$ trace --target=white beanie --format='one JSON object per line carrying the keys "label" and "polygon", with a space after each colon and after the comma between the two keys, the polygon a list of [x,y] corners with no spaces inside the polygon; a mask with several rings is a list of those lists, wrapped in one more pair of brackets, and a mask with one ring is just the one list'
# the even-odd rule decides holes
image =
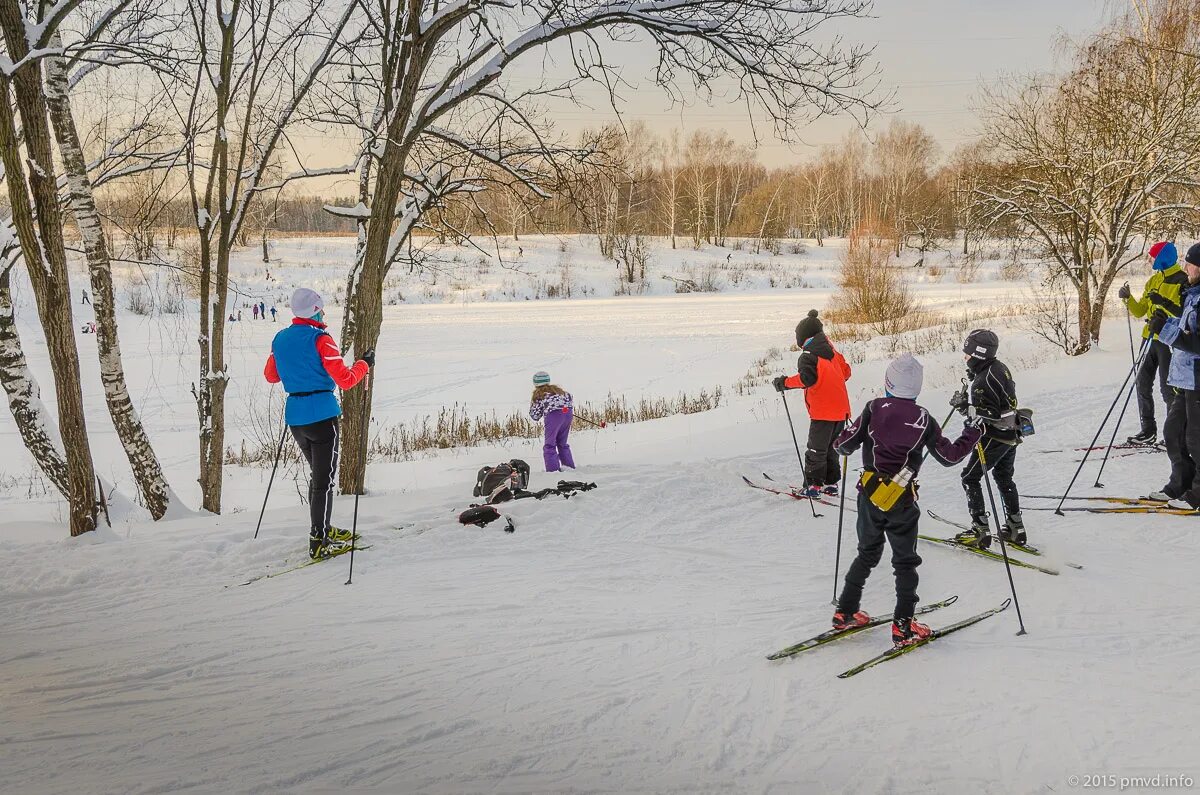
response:
{"label": "white beanie", "polygon": [[321,296],[315,291],[308,288],[298,288],[294,293],[291,299],[291,308],[294,315],[300,318],[311,318],[324,310],[324,302]]}
{"label": "white beanie", "polygon": [[904,353],[889,364],[886,371],[884,385],[888,393],[897,398],[916,399],[920,393],[923,382],[923,365],[909,353]]}

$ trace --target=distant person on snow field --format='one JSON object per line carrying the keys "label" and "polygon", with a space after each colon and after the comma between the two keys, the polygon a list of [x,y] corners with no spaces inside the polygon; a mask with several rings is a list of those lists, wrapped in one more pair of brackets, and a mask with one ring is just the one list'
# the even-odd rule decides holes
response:
{"label": "distant person on snow field", "polygon": [[1165,309],[1156,309],[1148,324],[1149,331],[1172,349],[1168,381],[1173,393],[1164,424],[1164,439],[1171,464],[1170,480],[1161,491],[1148,495],[1153,500],[1166,500],[1169,507],[1191,509],[1200,508],[1200,482],[1196,482],[1197,463],[1200,457],[1200,342],[1200,242],[1190,247],[1185,257],[1184,272],[1188,281],[1183,297],[1180,318],[1171,318]]}
{"label": "distant person on snow field", "polygon": [[266,309],[265,302],[260,301],[257,307],[259,316],[265,320],[266,316]]}
{"label": "distant person on snow field", "polygon": [[863,588],[872,570],[881,560],[885,539],[891,545],[896,592],[892,632],[893,644],[899,648],[931,635],[929,627],[914,620],[919,579],[917,569],[923,560],[917,553],[918,524],[921,514],[917,501],[917,477],[925,448],[943,465],[952,466],[971,454],[981,435],[977,418],[971,417],[958,440],[949,441],[926,409],[916,403],[923,381],[923,365],[908,352],[889,364],[885,377],[886,397],[869,401],[858,418],[836,439],[836,451],[849,456],[861,447],[864,472],[859,481],[857,503],[858,553],[847,572],[831,625],[838,630],[869,624],[871,617],[859,610]]}
{"label": "distant person on snow field", "polygon": [[272,323],[276,322],[276,318],[277,310],[275,306],[270,307],[270,312],[272,319]]}
{"label": "distant person on snow field", "polygon": [[257,320],[259,316],[259,308],[257,303],[253,305],[252,313],[253,319]]}
{"label": "distant person on snow field", "polygon": [[334,391],[335,387],[347,390],[360,383],[374,363],[374,349],[364,352],[362,359],[347,367],[323,320],[323,298],[313,290],[302,288],[295,291],[291,301],[293,323],[275,335],[264,372],[267,382],[281,383],[288,394],[285,410],[285,420],[311,469],[309,489],[310,517],[310,555],[313,559],[349,551],[352,533],[330,526],[338,451],[338,419],[342,412]]}
{"label": "distant person on snow field", "polygon": [[568,439],[573,419],[573,400],[571,395],[561,388],[551,383],[549,374],[541,370],[533,376],[534,389],[532,395],[529,415],[534,422],[545,420],[543,453],[546,472],[558,472],[565,466],[571,469],[575,468],[572,452],[568,443]]}
{"label": "distant person on snow field", "polygon": [[1178,252],[1173,242],[1157,242],[1148,250],[1154,272],[1147,282],[1140,300],[1135,300],[1127,283],[1117,292],[1133,316],[1148,319],[1141,334],[1146,346],[1136,378],[1136,386],[1140,424],[1140,433],[1127,438],[1129,443],[1152,445],[1158,440],[1153,390],[1156,376],[1165,405],[1170,406],[1171,394],[1167,381],[1171,358],[1171,348],[1150,332],[1149,321],[1159,309],[1169,318],[1179,318],[1181,311],[1182,292],[1188,287],[1187,277],[1178,263]]}
{"label": "distant person on snow field", "polygon": [[[1017,447],[1021,441],[1017,411],[1018,406],[1015,383],[1008,368],[996,358],[999,344],[998,336],[989,329],[975,329],[968,334],[963,349],[969,383],[951,397],[951,406],[966,416],[977,415],[983,422],[983,450],[987,468],[995,482],[1006,516],[1002,531],[1005,540],[1025,544],[1027,537],[1021,514],[1018,489],[1014,481]],[[972,522],[971,530],[958,534],[955,538],[965,544],[985,549],[990,545],[991,539],[987,508],[984,499],[982,481],[984,470],[976,452],[961,473],[961,481],[967,497],[968,509]]]}
{"label": "distant person on snow field", "polygon": [[844,428],[851,414],[846,383],[851,375],[851,368],[840,353],[834,348],[823,331],[823,325],[816,310],[810,310],[808,314],[796,327],[796,342],[801,351],[798,361],[798,374],[790,377],[780,376],[772,380],[776,390],[803,389],[810,420],[807,448],[804,457],[804,495],[814,498],[822,494],[836,496],[842,472],[837,454],[834,449],[834,441]]}

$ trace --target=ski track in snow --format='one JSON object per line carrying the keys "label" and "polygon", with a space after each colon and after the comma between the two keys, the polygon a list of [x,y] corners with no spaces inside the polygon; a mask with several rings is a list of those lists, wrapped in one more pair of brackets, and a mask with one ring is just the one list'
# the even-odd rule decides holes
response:
{"label": "ski track in snow", "polygon": [[[886,625],[774,664],[764,655],[825,629],[830,616],[837,510],[814,520],[806,504],[744,487],[741,474],[800,479],[790,436],[774,392],[761,393],[704,414],[572,435],[582,478],[601,486],[572,498],[511,503],[516,534],[457,525],[477,466],[518,453],[534,464],[533,487],[552,485],[533,441],[372,468],[358,520],[365,541],[348,588],[346,557],[240,588],[246,578],[304,561],[303,515],[291,480],[277,481],[260,539],[250,539],[266,473],[239,470],[243,511],[126,527],[107,540],[37,543],[0,533],[0,791],[18,793],[310,792],[923,792],[1044,793],[1069,791],[1068,775],[1190,775],[1200,780],[1197,676],[1200,523],[1188,517],[1025,513],[1031,537],[1050,566],[1072,559],[1086,567],[1056,576],[1012,570],[1029,634],[1018,638],[1015,609],[843,682],[835,675],[887,647]],[[644,326],[603,321],[604,305],[521,307],[531,324],[577,323],[560,350],[537,341],[534,354],[482,356],[473,335],[514,317],[497,306],[473,307],[479,325],[447,342],[448,364],[432,355],[455,307],[405,307],[400,314],[413,355],[381,378],[378,400],[401,411],[479,378],[524,400],[532,362],[570,369],[569,389],[594,368],[621,382],[613,392],[657,382],[656,394],[736,379],[762,350],[762,327],[774,324],[784,345],[793,322],[779,296],[635,302]],[[1074,470],[1075,453],[1033,454],[1085,445],[1128,367],[1128,351],[1014,367],[1023,404],[1035,407],[1038,430],[1018,455],[1018,483],[1025,493],[1060,492]],[[1009,594],[1002,565],[925,543],[919,591],[924,602],[959,594],[959,602],[927,617],[936,628],[996,605]],[[1099,459],[1085,467],[1073,493],[1139,494],[1161,485],[1167,470],[1163,456],[1110,459],[1103,491],[1091,489]],[[922,504],[950,518],[965,516],[957,472],[930,462],[922,473]],[[941,419],[961,358],[952,353],[927,356],[923,404]],[[894,591],[886,553],[863,597],[867,611],[890,612]],[[742,311],[755,328],[743,342],[714,342],[699,327]],[[857,366],[851,396],[878,394],[882,360]],[[1047,355],[1027,334],[1001,332],[1016,362]],[[655,361],[623,371],[618,364],[642,338]],[[847,514],[841,571],[853,556],[854,516]],[[921,532],[946,536],[954,529],[923,517]],[[163,400],[160,412],[191,412],[187,400]],[[797,397],[789,396],[801,440],[806,429]],[[335,514],[347,525],[352,499],[341,497]]]}

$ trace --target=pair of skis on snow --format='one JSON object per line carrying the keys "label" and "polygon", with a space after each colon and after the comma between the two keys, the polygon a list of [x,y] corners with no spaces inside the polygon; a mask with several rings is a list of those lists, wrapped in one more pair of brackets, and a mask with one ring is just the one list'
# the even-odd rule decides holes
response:
{"label": "pair of skis on snow", "polygon": [[[1112,445],[1110,449],[1107,445],[1074,448],[1070,451],[1078,452],[1091,453],[1108,450],[1117,451],[1112,457],[1121,457],[1143,453],[1166,453],[1166,445],[1161,443],[1149,444],[1120,443]],[[1062,448],[1058,449],[1048,449],[1033,451],[1042,454],[1050,454],[1071,452]]]}
{"label": "pair of skis on snow", "polygon": [[[932,630],[930,636],[913,641],[908,645],[892,648],[839,674],[838,678],[849,678],[870,668],[908,653],[935,640],[980,622],[1007,609],[1012,600],[1006,599],[1001,605],[947,626]],[[804,652],[892,621],[888,618],[872,618],[869,623],[842,630],[832,629],[766,656],[771,661],[788,659]],[[959,599],[956,595],[944,600],[922,606],[916,612],[916,616],[924,615],[953,604]]]}
{"label": "pair of skis on snow", "polygon": [[[812,499],[825,505],[839,507],[837,503],[825,497],[810,498],[800,493],[793,487],[787,487],[764,474],[769,483],[758,483],[743,475],[744,482],[754,488],[799,500]],[[963,543],[953,538],[944,538],[921,534],[917,537],[927,542],[944,546],[992,560],[1004,562],[1004,555]],[[1007,559],[1011,565],[1051,575],[1059,575],[1058,570],[1015,558],[1011,556]],[[967,526],[944,518],[929,510],[928,515],[935,520],[963,530],[970,530]],[[1009,548],[1022,551],[1032,555],[1040,556],[1041,552],[1035,547],[1006,542]],[[1079,564],[1067,563],[1072,568],[1082,568]],[[851,506],[847,505],[846,510],[856,512]]]}
{"label": "pair of skis on snow", "polygon": [[[1103,514],[1158,514],[1188,516],[1200,515],[1200,511],[1189,509],[1171,508],[1164,502],[1143,497],[1089,496],[1068,496],[1067,499],[1071,501],[1097,503],[1107,503],[1107,505],[1067,506],[1060,509],[1065,512],[1083,512]],[[1020,495],[1027,499],[1045,499],[1060,500],[1062,495]],[[1053,507],[1035,506],[1025,510],[1044,511],[1057,510]]]}
{"label": "pair of skis on snow", "polygon": [[[251,577],[237,585],[244,586],[290,573],[339,557],[350,552],[350,547],[315,559],[307,559],[300,563],[277,570],[265,572]],[[393,530],[403,530],[414,526],[413,522],[393,526]],[[364,545],[360,544],[353,549],[360,552],[371,548],[370,544]],[[414,535],[419,534],[425,530],[418,530]],[[361,533],[358,538],[361,543],[362,537]]]}

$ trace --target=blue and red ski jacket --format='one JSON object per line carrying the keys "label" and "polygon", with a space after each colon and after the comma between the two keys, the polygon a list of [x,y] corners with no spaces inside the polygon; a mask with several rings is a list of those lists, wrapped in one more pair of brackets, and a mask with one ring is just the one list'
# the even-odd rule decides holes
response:
{"label": "blue and red ski jacket", "polygon": [[367,374],[369,367],[365,361],[359,360],[351,367],[347,367],[337,345],[324,324],[312,319],[294,318],[291,325],[277,333],[272,343],[272,352],[266,363],[264,375],[268,383],[281,383],[289,396],[285,408],[285,422],[291,426],[307,425],[341,415],[341,408],[333,391],[335,387],[345,390],[353,387]]}

